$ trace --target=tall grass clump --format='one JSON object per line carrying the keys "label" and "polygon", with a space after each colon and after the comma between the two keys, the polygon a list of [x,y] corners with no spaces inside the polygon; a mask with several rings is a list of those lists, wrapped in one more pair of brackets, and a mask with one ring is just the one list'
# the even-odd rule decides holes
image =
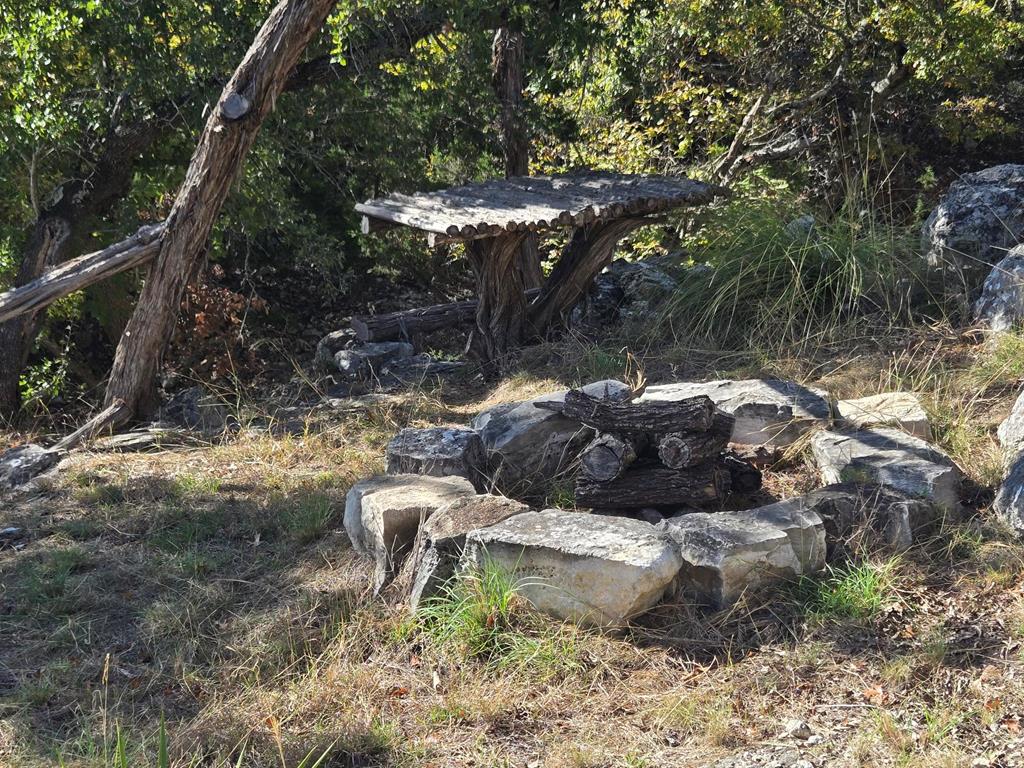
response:
{"label": "tall grass clump", "polygon": [[417,612],[417,621],[425,637],[439,650],[480,661],[496,669],[527,669],[542,677],[570,672],[580,667],[579,629],[573,625],[561,624],[536,613],[519,593],[520,584],[513,574],[491,561],[486,561],[481,567],[459,573],[444,586],[439,595],[427,601]]}
{"label": "tall grass clump", "polygon": [[727,347],[795,342],[835,335],[854,315],[883,313],[890,321],[905,316],[912,287],[916,285],[914,249],[917,242],[916,228],[894,223],[883,207],[857,183],[850,183],[844,202],[833,215],[812,214],[780,183],[756,188],[749,182],[740,185],[731,201],[711,214],[699,231],[684,243],[693,261],[712,268],[687,280],[668,306],[666,321],[677,331]]}

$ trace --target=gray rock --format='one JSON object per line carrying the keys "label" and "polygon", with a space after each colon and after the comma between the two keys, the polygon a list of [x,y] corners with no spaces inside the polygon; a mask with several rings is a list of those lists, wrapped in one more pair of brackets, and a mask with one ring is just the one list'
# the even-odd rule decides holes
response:
{"label": "gray rock", "polygon": [[849,482],[830,485],[802,496],[787,500],[778,504],[799,506],[812,511],[823,521],[827,541],[830,546],[846,540],[859,530],[870,531],[881,535],[882,541],[892,549],[900,551],[910,546],[919,536],[932,530],[941,517],[935,505],[923,500],[910,498],[889,486]]}
{"label": "gray rock", "polygon": [[211,435],[223,432],[229,423],[230,412],[219,399],[208,393],[200,386],[194,386],[178,391],[158,411],[158,421]]}
{"label": "gray rock", "polygon": [[790,538],[784,530],[755,518],[729,514],[694,513],[666,520],[657,527],[666,533],[676,545],[683,562],[679,578],[680,589],[684,592],[694,594],[719,608],[732,604],[746,591],[798,576],[803,570],[800,560],[793,548]]}
{"label": "gray rock", "polygon": [[648,387],[640,401],[657,400],[672,401],[704,394],[711,398],[719,409],[734,416],[736,420],[731,442],[743,444],[785,446],[791,444],[813,427],[828,425],[831,415],[827,392],[788,381],[765,379],[746,380],[720,380],[701,383],[679,383]]}
{"label": "gray rock", "polygon": [[1005,476],[997,492],[993,505],[994,512],[1019,536],[1024,537],[1024,451],[1019,450],[1007,461]]}
{"label": "gray rock", "polygon": [[333,357],[333,365],[342,375],[352,379],[362,379],[369,378],[382,372],[383,367],[401,358],[408,358],[413,356],[414,350],[413,346],[406,342],[389,341],[385,342],[367,343],[348,349],[339,350]]}
{"label": "gray rock", "polygon": [[672,544],[652,526],[641,521],[554,510],[517,515],[489,528],[470,532],[467,537],[465,563],[479,567],[488,560],[517,575],[519,592],[539,610],[561,618],[601,627],[618,628],[659,602],[679,571],[681,560]]}
{"label": "gray rock", "polygon": [[[565,395],[563,391],[544,395],[521,403],[503,404],[483,412],[473,420],[472,426],[481,436],[495,480],[503,487],[514,486],[533,479],[549,479],[570,464],[589,439],[592,433],[589,429],[557,412],[537,407],[539,402],[562,402]],[[583,387],[583,391],[594,396],[626,401],[631,395],[630,387],[621,382],[607,379]]]}
{"label": "gray rock", "polygon": [[389,475],[376,477],[356,483],[349,491],[346,500],[344,526],[354,549],[375,559],[374,587],[378,591],[389,581],[414,540],[418,529],[435,511],[458,497],[474,495],[476,489],[463,477],[436,477],[417,475]]}
{"label": "gray rock", "polygon": [[355,333],[350,327],[329,333],[317,342],[315,357],[317,364],[326,369],[332,369],[336,368],[334,358],[337,353],[343,350],[356,339]]}
{"label": "gray rock", "polygon": [[946,512],[958,512],[961,473],[951,459],[941,450],[925,441],[893,428],[879,427],[848,433],[825,431],[816,433],[811,440],[812,454],[825,483],[853,482],[889,485],[913,499],[927,499]]}
{"label": "gray rock", "polygon": [[816,238],[817,234],[816,227],[816,220],[813,214],[805,214],[795,218],[786,224],[784,230],[790,238],[800,243],[803,243]]}
{"label": "gray rock", "polygon": [[[929,266],[958,270],[981,278],[986,266],[997,263],[1008,249],[1024,239],[1024,165],[1005,164],[965,175],[952,184],[944,197],[925,222],[922,229],[921,247]],[[969,284],[977,284],[971,278]]]}
{"label": "gray rock", "polygon": [[1008,417],[997,427],[997,436],[1002,447],[1011,455],[1020,448],[1024,448],[1024,390],[1022,390],[1015,402]]}
{"label": "gray rock", "polygon": [[1009,331],[1024,324],[1024,244],[1011,249],[1007,255],[995,265],[984,281],[981,295],[975,303],[973,308],[975,320],[996,332]]}
{"label": "gray rock", "polygon": [[917,395],[906,392],[890,392],[854,399],[838,401],[836,405],[837,413],[841,420],[850,426],[857,428],[877,426],[895,426],[908,433],[925,440],[931,439],[930,424],[926,413]]}
{"label": "gray rock", "polygon": [[784,532],[787,536],[800,565],[799,573],[811,573],[822,569],[825,565],[826,553],[826,535],[824,522],[811,505],[801,503],[797,500],[788,500],[748,510],[718,514],[720,518],[731,517],[740,522],[751,521],[767,524]]}
{"label": "gray rock", "polygon": [[51,450],[38,445],[29,443],[6,450],[0,454],[0,489],[13,489],[26,483],[57,464],[65,453]]}
{"label": "gray rock", "polygon": [[419,429],[405,428],[389,442],[386,452],[388,474],[417,474],[437,476],[459,476],[468,479],[478,487],[483,487],[482,471],[486,463],[486,453],[480,436],[473,429],[461,428],[436,427]]}
{"label": "gray rock", "polygon": [[415,611],[422,601],[436,595],[445,583],[454,575],[465,546],[466,534],[471,530],[487,528],[515,515],[528,512],[530,507],[517,501],[500,496],[481,495],[458,498],[439,509],[420,527],[413,553],[403,567],[403,573],[408,572],[410,610]]}
{"label": "gray rock", "polygon": [[999,426],[997,432],[999,440],[1004,450],[1004,478],[997,492],[993,505],[993,511],[1019,535],[1024,537],[1024,390],[1015,402],[1010,414]]}

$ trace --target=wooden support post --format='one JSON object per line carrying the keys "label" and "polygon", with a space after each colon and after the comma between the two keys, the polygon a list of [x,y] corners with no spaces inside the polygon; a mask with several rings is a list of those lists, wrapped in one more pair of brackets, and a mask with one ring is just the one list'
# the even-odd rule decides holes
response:
{"label": "wooden support post", "polygon": [[469,350],[472,355],[488,366],[499,366],[510,349],[521,343],[524,334],[526,307],[522,274],[516,263],[525,232],[513,232],[467,242],[466,249],[476,277],[478,298],[475,329],[470,340]]}
{"label": "wooden support post", "polygon": [[617,244],[620,239],[638,227],[653,223],[651,219],[640,217],[629,217],[596,222],[577,228],[543,287],[540,295],[530,306],[530,332],[542,337],[557,320],[569,312],[583,296],[599,273],[611,262]]}

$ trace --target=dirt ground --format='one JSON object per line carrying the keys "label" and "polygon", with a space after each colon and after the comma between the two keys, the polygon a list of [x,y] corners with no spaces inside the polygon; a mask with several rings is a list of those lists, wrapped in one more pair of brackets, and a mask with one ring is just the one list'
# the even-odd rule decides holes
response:
{"label": "dirt ground", "polygon": [[[139,454],[76,452],[51,479],[1,501],[0,526],[21,531],[0,543],[0,764],[12,766],[305,766],[565,766],[1024,766],[1024,546],[1001,529],[986,509],[1000,469],[994,431],[1024,379],[1024,343],[1014,336],[993,349],[937,329],[916,329],[883,342],[848,343],[802,358],[734,357],[688,349],[649,349],[630,357],[614,346],[548,346],[525,354],[520,371],[496,385],[473,379],[424,386],[359,409],[332,408],[319,395],[322,382],[309,380],[236,406],[240,429],[208,443]],[[905,387],[923,394],[938,441],[964,467],[966,515],[903,555],[862,549],[815,581],[752,596],[721,614],[688,604],[663,605],[622,636],[609,636],[543,619],[517,602],[499,628],[505,652],[475,653],[396,606],[367,593],[368,565],[353,553],[340,525],[345,495],[352,482],[382,469],[385,442],[403,425],[462,423],[484,406],[610,375],[637,374],[638,363],[650,381],[701,375],[771,373],[820,384],[842,397]],[[782,498],[811,488],[818,482],[799,448],[766,473],[766,491]]]}

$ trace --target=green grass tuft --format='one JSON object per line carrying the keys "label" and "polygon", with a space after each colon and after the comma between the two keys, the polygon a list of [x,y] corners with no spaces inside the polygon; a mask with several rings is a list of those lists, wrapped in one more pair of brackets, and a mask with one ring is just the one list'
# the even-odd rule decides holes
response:
{"label": "green grass tuft", "polygon": [[895,558],[880,564],[868,562],[846,564],[836,567],[829,566],[823,578],[802,577],[798,585],[805,611],[811,617],[821,621],[840,621],[844,620],[867,621],[875,618],[887,607],[897,600],[894,573],[899,561]]}
{"label": "green grass tuft", "polygon": [[543,677],[569,672],[581,667],[576,627],[554,622],[534,612],[518,593],[518,583],[512,574],[491,561],[479,569],[460,573],[445,586],[440,595],[425,602],[417,614],[420,630],[440,649],[452,651],[461,656],[482,661],[496,669],[528,669]]}

